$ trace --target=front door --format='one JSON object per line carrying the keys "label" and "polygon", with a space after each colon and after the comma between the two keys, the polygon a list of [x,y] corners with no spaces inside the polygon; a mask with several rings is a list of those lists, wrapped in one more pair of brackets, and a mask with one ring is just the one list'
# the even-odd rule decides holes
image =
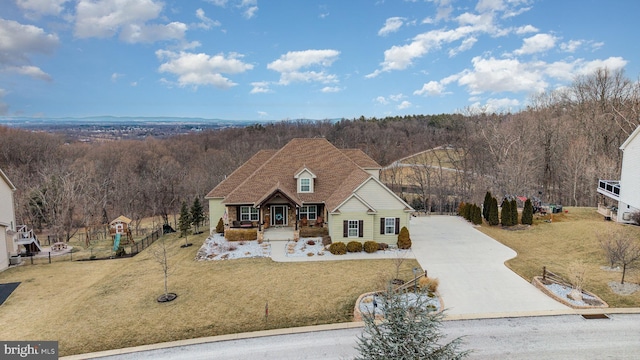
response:
{"label": "front door", "polygon": [[271,208],[271,225],[274,226],[286,226],[287,224],[287,206],[283,205],[272,205]]}

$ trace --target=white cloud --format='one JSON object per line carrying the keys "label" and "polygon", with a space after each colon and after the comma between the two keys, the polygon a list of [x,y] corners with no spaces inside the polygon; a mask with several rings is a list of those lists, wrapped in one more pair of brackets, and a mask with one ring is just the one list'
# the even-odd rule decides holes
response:
{"label": "white cloud", "polygon": [[326,93],[331,93],[340,92],[342,89],[339,87],[330,87],[328,86],[321,89],[321,92]]}
{"label": "white cloud", "polygon": [[327,49],[325,50],[313,50],[295,51],[289,52],[283,55],[278,59],[268,64],[267,68],[280,73],[280,79],[279,84],[283,85],[287,85],[293,82],[308,82],[312,81],[324,83],[338,82],[335,75],[325,73],[324,71],[299,71],[311,67],[319,67],[323,69],[330,66],[338,57],[341,52],[334,50]]}
{"label": "white cloud", "polygon": [[472,60],[473,70],[465,70],[460,76],[458,80],[458,85],[467,86],[471,94],[476,94],[484,92],[541,92],[545,90],[548,85],[544,79],[543,72],[537,68],[521,62],[516,59],[502,59],[474,57]]}
{"label": "white cloud", "polygon": [[37,19],[42,16],[53,15],[53,16],[60,15],[64,10],[64,4],[71,0],[16,0],[16,5],[20,8],[26,12],[26,17],[29,18]]}
{"label": "white cloud", "polygon": [[397,102],[398,101],[399,101],[405,97],[402,93],[397,93],[399,94],[393,94],[389,96],[390,99]]}
{"label": "white cloud", "polygon": [[256,0],[241,0],[240,4],[238,6],[243,12],[243,16],[248,19],[255,17],[258,10],[258,5],[257,7],[258,1]]}
{"label": "white cloud", "polygon": [[449,57],[453,57],[457,55],[459,53],[471,49],[476,42],[477,42],[477,38],[473,37],[469,37],[469,38],[464,39],[461,44],[457,48],[451,49],[449,51]]}
{"label": "white cloud", "polygon": [[137,81],[134,81],[130,83],[130,86],[135,87],[139,84],[138,83]]}
{"label": "white cloud", "polygon": [[30,55],[37,53],[48,54],[54,51],[59,44],[59,39],[57,35],[53,34],[46,34],[43,29],[32,25],[24,25],[12,20],[0,19],[0,70],[16,73],[33,77],[39,79],[48,81],[52,78],[39,68],[30,64]]}
{"label": "white cloud", "polygon": [[199,8],[196,11],[196,16],[201,22],[196,25],[197,27],[208,30],[212,27],[218,27],[222,25],[219,21],[213,20],[207,17],[203,9]]}
{"label": "white cloud", "polygon": [[402,101],[396,108],[400,110],[408,108],[412,105],[409,101]]}
{"label": "white cloud", "polygon": [[381,36],[385,36],[389,34],[397,31],[401,28],[403,24],[405,19],[401,17],[392,17],[387,19],[386,20],[385,25],[378,31],[378,35]]}
{"label": "white cloud", "polygon": [[113,72],[110,78],[112,82],[116,82],[119,78],[126,76],[123,74],[119,74],[121,73]]}
{"label": "white cloud", "polygon": [[521,35],[534,32],[538,32],[539,30],[535,27],[531,25],[527,25],[519,27],[515,30],[515,32],[516,34]]}
{"label": "white cloud", "polygon": [[208,2],[214,5],[221,7],[225,7],[228,1],[229,0],[205,0]]}
{"label": "white cloud", "polygon": [[533,36],[525,39],[524,38],[522,47],[514,52],[517,55],[531,54],[545,51],[550,49],[554,47],[556,42],[557,38],[549,34],[537,34]]}
{"label": "white cloud", "polygon": [[76,9],[76,20],[74,33],[76,37],[83,38],[109,38],[119,33],[120,39],[128,43],[151,42],[167,40],[183,39],[188,26],[180,22],[173,22],[166,24],[147,24],[147,22],[158,18],[163,8],[163,3],[153,0],[104,0],[100,2],[95,2],[91,0],[79,0]]}
{"label": "white cloud", "polygon": [[251,91],[249,92],[252,94],[263,93],[267,93],[271,92],[270,88],[269,87],[269,82],[252,82],[251,84],[253,87]]}
{"label": "white cloud", "polygon": [[261,119],[262,118],[269,116],[269,114],[267,112],[263,111],[257,111],[257,113]]}
{"label": "white cloud", "polygon": [[221,74],[235,74],[244,72],[253,68],[253,65],[245,63],[241,61],[242,55],[233,53],[227,55],[219,54],[211,56],[203,53],[177,52],[165,50],[157,50],[156,54],[160,61],[166,61],[160,65],[158,70],[162,73],[168,73],[176,75],[180,86],[192,86],[197,87],[201,85],[211,85],[215,87],[225,89],[238,85]]}
{"label": "white cloud", "polygon": [[383,105],[386,105],[390,102],[383,96],[379,96],[374,99],[375,103],[376,102]]}
{"label": "white cloud", "polygon": [[431,81],[422,85],[424,86],[419,90],[414,91],[414,95],[436,96],[441,95],[444,93],[444,87],[442,83],[434,81]]}
{"label": "white cloud", "polygon": [[521,103],[516,99],[504,98],[498,99],[490,98],[483,104],[480,102],[476,102],[470,106],[470,111],[477,111],[480,113],[496,113],[511,112],[515,111],[520,107]]}
{"label": "white cloud", "polygon": [[618,70],[624,68],[628,62],[621,57],[610,57],[601,61],[600,59],[586,62],[581,61],[576,67],[576,73],[580,75],[587,75],[591,74],[600,68],[607,68],[610,70]]}
{"label": "white cloud", "polygon": [[581,40],[570,40],[570,41],[563,43],[560,44],[560,49],[563,51],[572,53],[574,52],[585,43]]}

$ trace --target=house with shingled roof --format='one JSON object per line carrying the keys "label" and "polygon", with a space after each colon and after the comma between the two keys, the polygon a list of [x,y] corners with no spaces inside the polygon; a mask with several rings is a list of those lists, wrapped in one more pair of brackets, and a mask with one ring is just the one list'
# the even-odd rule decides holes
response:
{"label": "house with shingled roof", "polygon": [[270,228],[291,228],[296,236],[302,223],[326,227],[333,241],[372,241],[394,243],[402,226],[409,227],[409,220],[413,209],[379,180],[380,165],[359,149],[339,149],[324,138],[298,138],[292,140],[278,150],[261,150],[243,164],[207,194],[211,231],[215,231],[218,220],[222,218],[226,228],[243,227],[257,228],[259,234]]}

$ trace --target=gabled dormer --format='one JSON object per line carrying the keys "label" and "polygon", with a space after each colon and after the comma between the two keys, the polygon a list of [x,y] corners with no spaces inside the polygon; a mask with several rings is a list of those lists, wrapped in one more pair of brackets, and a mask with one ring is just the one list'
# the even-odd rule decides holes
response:
{"label": "gabled dormer", "polygon": [[306,167],[304,167],[296,173],[294,177],[297,181],[297,193],[314,193],[314,184],[316,176],[313,172]]}

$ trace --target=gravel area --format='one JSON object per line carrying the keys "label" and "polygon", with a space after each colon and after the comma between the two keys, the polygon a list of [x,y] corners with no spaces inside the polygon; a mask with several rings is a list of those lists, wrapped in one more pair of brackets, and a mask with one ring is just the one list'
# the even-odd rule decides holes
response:
{"label": "gravel area", "polygon": [[584,293],[582,295],[584,301],[577,301],[572,299],[567,296],[572,290],[572,288],[568,286],[561,285],[556,283],[551,283],[553,284],[545,285],[546,288],[555,294],[559,297],[572,304],[576,306],[593,306],[593,302],[601,302],[596,298]]}
{"label": "gravel area", "polygon": [[608,283],[609,287],[611,288],[613,292],[619,295],[630,295],[639,290],[640,290],[640,285],[631,283],[620,284],[622,283],[614,281]]}

